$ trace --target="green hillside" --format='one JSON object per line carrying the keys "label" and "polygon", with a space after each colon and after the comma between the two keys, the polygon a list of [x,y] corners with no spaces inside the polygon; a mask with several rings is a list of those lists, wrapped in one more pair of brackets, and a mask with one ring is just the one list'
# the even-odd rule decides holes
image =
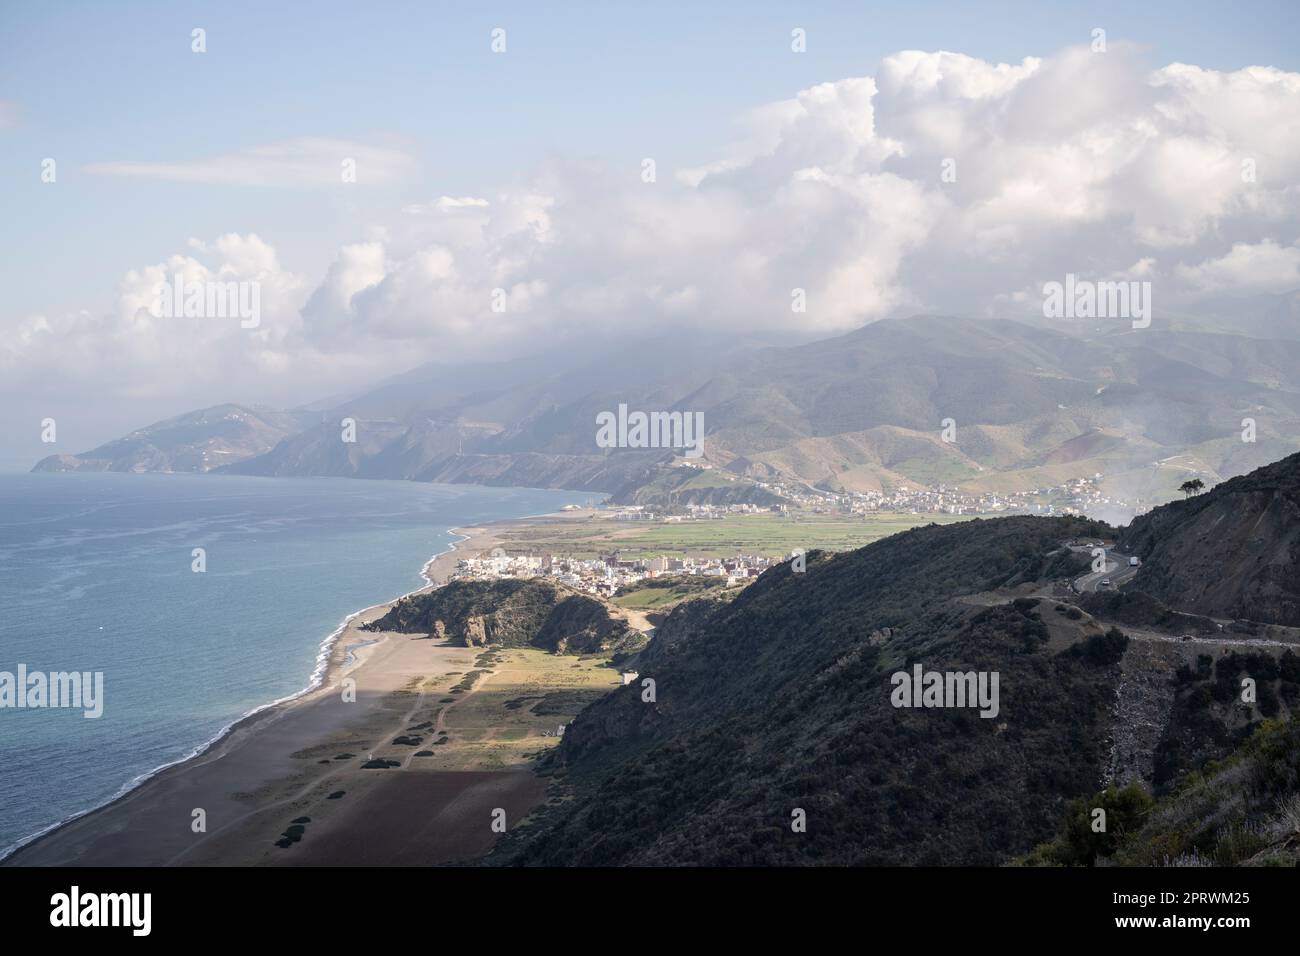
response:
{"label": "green hillside", "polygon": [[[1064,538],[1102,535],[1104,527],[1083,520],[1010,518],[916,529],[848,554],[810,554],[806,574],[783,566],[768,573],[662,654],[645,653],[658,697],[647,704],[640,682],[619,689],[578,715],[549,770],[561,776],[572,797],[511,844],[502,861],[534,864],[991,863],[1023,851],[1053,832],[1068,799],[1091,789],[1100,772],[1102,731],[1115,690],[1124,636],[1094,633],[1081,622],[1064,648],[1048,647],[1049,627],[1070,626],[1047,604],[1032,599],[997,607],[973,607],[954,597],[1070,574],[1075,556],[1058,548]],[[900,710],[890,703],[890,674],[917,663],[939,670],[999,671],[1001,678],[1001,713],[989,720],[970,710]],[[791,814],[806,811],[807,833],[791,831]]]}

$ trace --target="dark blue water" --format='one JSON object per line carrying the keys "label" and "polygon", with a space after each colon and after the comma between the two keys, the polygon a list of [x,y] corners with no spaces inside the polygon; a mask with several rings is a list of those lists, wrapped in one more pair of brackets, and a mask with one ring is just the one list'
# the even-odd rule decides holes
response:
{"label": "dark blue water", "polygon": [[[188,756],[247,712],[305,689],[316,668],[322,643],[348,614],[420,587],[424,564],[456,539],[449,528],[557,510],[579,496],[565,492],[336,479],[280,479],[179,475],[45,474],[0,476],[0,671],[103,671],[104,711],[99,719],[86,719],[80,709],[0,709],[0,856],[25,838],[106,801],[159,767]],[[206,572],[192,571],[194,548],[206,549]]]}

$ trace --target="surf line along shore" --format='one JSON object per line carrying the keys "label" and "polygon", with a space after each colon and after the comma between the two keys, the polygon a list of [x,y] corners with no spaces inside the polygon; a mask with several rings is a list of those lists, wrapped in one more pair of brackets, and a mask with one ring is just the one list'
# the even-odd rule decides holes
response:
{"label": "surf line along shore", "polygon": [[[57,826],[16,850],[0,866],[61,865],[98,866],[438,863],[469,859],[488,853],[497,837],[485,822],[493,808],[504,807],[510,820],[519,820],[544,797],[546,782],[531,772],[531,762],[494,759],[487,766],[475,766],[476,749],[452,737],[417,764],[411,747],[393,748],[392,742],[414,723],[446,724],[447,716],[495,677],[482,674],[447,705],[450,690],[472,672],[483,649],[437,644],[420,635],[361,630],[393,607],[395,600],[353,614],[331,642],[317,687],[249,714],[199,753],[164,769],[108,803]],[[427,584],[413,594],[445,584],[462,556],[492,550],[506,531],[561,515],[501,521],[453,531],[463,537],[424,567]],[[305,827],[308,837],[286,851],[276,843],[293,826]],[[400,766],[384,771],[361,769],[371,756],[401,758]],[[345,676],[356,682],[355,702],[340,707],[340,686]]]}

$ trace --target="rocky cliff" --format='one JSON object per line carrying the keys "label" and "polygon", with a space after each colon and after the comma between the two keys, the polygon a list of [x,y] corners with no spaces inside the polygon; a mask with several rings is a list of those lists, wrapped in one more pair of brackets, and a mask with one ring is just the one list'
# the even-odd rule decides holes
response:
{"label": "rocky cliff", "polygon": [[369,626],[373,629],[425,634],[467,646],[538,647],[555,653],[582,654],[629,652],[639,649],[646,641],[628,622],[621,611],[594,597],[544,579],[452,582],[443,587],[401,599],[392,610]]}
{"label": "rocky cliff", "polygon": [[1222,484],[1202,494],[1158,508],[1136,519],[1121,536],[1120,547],[1138,556],[1144,562],[1131,587],[1179,610],[1217,618],[1240,618],[1267,623],[1300,626],[1300,466],[1299,453]]}

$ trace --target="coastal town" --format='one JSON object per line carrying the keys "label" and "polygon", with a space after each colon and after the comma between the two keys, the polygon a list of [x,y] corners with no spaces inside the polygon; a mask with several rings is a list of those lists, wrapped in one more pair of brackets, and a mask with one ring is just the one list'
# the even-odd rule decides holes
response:
{"label": "coastal town", "polygon": [[969,493],[941,484],[933,488],[914,488],[903,486],[891,493],[875,492],[837,495],[835,503],[841,510],[856,513],[882,512],[979,516],[984,515],[1017,514],[1054,515],[1091,514],[1103,508],[1126,509],[1131,504],[1120,497],[1107,494],[1102,490],[1103,475],[1097,474],[1090,477],[1076,478],[1061,485],[1008,493]]}
{"label": "coastal town", "polygon": [[[865,520],[890,515],[969,517],[1017,514],[1055,515],[1094,514],[1104,507],[1123,508],[1126,503],[1101,491],[1101,475],[1072,480],[1060,486],[1010,494],[972,494],[942,485],[932,488],[899,488],[891,492],[838,493],[769,486],[767,490],[782,494],[790,503],[763,505],[748,503],[674,505],[670,510],[641,505],[588,504],[591,513],[614,522],[667,525],[736,521],[759,515],[802,521],[812,517]],[[547,577],[585,592],[610,597],[645,580],[663,576],[708,577],[730,585],[745,584],[773,565],[792,556],[738,553],[728,556],[694,556],[682,552],[649,556],[641,548],[633,556],[612,547],[604,553],[579,557],[552,549],[510,551],[495,547],[492,552],[460,559],[451,577],[462,580]]]}
{"label": "coastal town", "polygon": [[[613,516],[619,520],[644,520],[675,521],[718,518],[738,514],[809,512],[817,514],[937,514],[964,516],[1014,514],[1055,515],[1094,514],[1102,510],[1139,512],[1140,501],[1131,501],[1103,490],[1104,476],[1098,473],[1057,484],[1013,493],[971,492],[941,483],[931,487],[903,484],[894,489],[862,492],[832,491],[790,481],[749,479],[751,485],[779,503],[677,504],[659,507],[631,506],[616,509]],[[696,469],[707,470],[709,466],[693,465]]]}
{"label": "coastal town", "polygon": [[461,559],[451,576],[451,580],[490,580],[494,579],[547,577],[579,590],[608,597],[643,580],[663,576],[696,576],[713,578],[730,585],[745,584],[779,561],[760,555],[738,555],[726,558],[660,557],[632,559],[620,558],[617,552],[594,559],[582,559],[553,555],[509,554],[498,548],[488,555]]}

